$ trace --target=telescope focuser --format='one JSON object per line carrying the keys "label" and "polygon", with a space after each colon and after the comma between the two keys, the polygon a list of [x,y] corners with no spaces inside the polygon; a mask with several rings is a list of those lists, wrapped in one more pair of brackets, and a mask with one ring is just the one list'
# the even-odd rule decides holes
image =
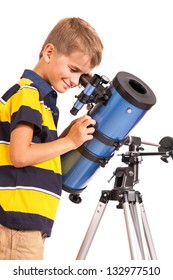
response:
{"label": "telescope focuser", "polygon": [[93,77],[89,74],[82,74],[80,78],[80,84],[84,87],[85,87],[83,91],[77,96],[74,96],[78,99],[75,103],[70,111],[71,114],[76,115],[77,115],[78,111],[85,105],[83,104],[90,104],[94,103],[96,104],[100,102],[105,103],[108,101],[111,95],[111,93],[110,88],[102,86],[107,84],[110,82],[108,78],[105,76],[100,76],[97,74],[96,73]]}

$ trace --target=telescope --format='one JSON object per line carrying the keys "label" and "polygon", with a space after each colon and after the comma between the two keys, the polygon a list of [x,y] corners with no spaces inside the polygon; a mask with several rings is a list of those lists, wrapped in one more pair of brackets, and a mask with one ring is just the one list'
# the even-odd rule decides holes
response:
{"label": "telescope", "polygon": [[124,144],[129,133],[137,124],[151,107],[156,103],[156,99],[155,95],[149,86],[136,76],[127,72],[122,71],[117,73],[113,80],[110,82],[108,78],[104,76],[85,74],[80,77],[80,83],[84,88],[78,96],[70,112],[75,115],[80,111],[85,104],[91,104],[91,108],[87,113],[96,121],[95,130],[92,140],[86,142],[77,149],[69,152],[62,156],[62,180],[63,190],[71,194],[69,197],[72,202],[77,203],[81,203],[80,193],[86,188],[89,181],[99,168],[105,166],[113,156],[116,150],[117,150]]}

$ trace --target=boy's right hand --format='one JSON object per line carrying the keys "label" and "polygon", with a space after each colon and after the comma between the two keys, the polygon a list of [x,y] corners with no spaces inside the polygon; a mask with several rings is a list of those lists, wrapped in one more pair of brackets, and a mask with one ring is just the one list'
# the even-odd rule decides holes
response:
{"label": "boy's right hand", "polygon": [[73,144],[75,149],[82,145],[85,142],[93,139],[93,134],[95,130],[94,126],[96,123],[96,121],[89,116],[87,115],[84,116],[79,118],[74,121],[73,122],[69,131],[67,135],[66,136]]}

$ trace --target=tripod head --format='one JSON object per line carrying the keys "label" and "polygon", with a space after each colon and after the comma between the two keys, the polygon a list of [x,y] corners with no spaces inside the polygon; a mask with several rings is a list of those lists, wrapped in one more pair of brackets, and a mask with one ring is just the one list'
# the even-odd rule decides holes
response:
{"label": "tripod head", "polygon": [[[119,146],[126,145],[130,146],[128,152],[121,154],[122,158],[122,162],[129,166],[125,167],[119,167],[113,172],[113,176],[107,181],[110,182],[115,176],[114,186],[111,191],[103,191],[102,194],[101,201],[105,203],[109,200],[115,200],[119,202],[116,208],[122,209],[122,206],[126,198],[128,202],[136,203],[136,198],[140,204],[142,201],[142,197],[140,192],[134,190],[134,186],[139,182],[139,165],[142,161],[142,157],[145,156],[161,155],[161,159],[165,162],[168,162],[167,158],[171,156],[173,159],[173,150],[171,150],[160,148],[160,145],[144,142],[142,142],[140,137],[131,137],[126,138],[123,143],[119,143]],[[153,152],[149,153],[141,152],[145,150],[144,149],[141,144],[151,145],[159,148],[159,152]]]}
{"label": "tripod head", "polygon": [[[122,162],[129,166],[127,167],[119,167],[113,172],[113,176],[108,180],[109,183],[114,176],[115,176],[115,187],[120,187],[124,189],[132,189],[134,185],[138,183],[139,181],[138,175],[139,165],[142,161],[142,157],[145,156],[150,156],[161,155],[161,160],[165,161],[163,162],[168,162],[167,158],[171,157],[173,160],[173,149],[169,150],[168,151],[168,147],[164,148],[160,145],[144,142],[142,141],[140,137],[137,137],[129,136],[121,143],[119,143],[119,146],[126,145],[130,146],[128,152],[121,154],[122,158]],[[159,152],[141,152],[145,150],[144,149],[141,145],[142,144],[150,145],[158,147]],[[159,143],[163,142],[161,140]]]}

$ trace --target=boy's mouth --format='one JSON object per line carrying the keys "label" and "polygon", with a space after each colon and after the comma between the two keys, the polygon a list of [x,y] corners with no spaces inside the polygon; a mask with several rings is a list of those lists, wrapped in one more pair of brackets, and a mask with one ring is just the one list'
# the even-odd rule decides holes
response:
{"label": "boy's mouth", "polygon": [[65,88],[69,89],[70,87],[71,89],[71,84],[66,82],[63,78],[63,82],[65,86]]}

